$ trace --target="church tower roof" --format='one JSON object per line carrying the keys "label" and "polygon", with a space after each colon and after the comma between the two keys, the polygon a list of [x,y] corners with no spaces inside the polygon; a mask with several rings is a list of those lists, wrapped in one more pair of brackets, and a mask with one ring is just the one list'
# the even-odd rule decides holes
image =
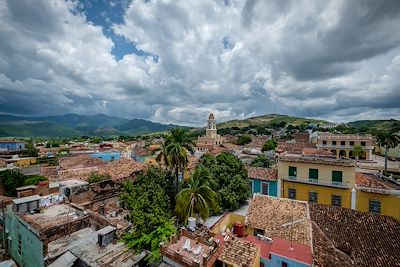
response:
{"label": "church tower roof", "polygon": [[212,113],[211,112],[208,118],[210,120],[215,120],[214,114]]}

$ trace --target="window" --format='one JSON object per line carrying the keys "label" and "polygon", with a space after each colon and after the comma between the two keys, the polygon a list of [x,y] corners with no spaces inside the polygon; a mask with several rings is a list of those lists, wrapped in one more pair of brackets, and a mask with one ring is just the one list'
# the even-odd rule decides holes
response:
{"label": "window", "polygon": [[263,230],[254,228],[255,236],[260,235],[264,235],[265,231]]}
{"label": "window", "polygon": [[345,146],[346,144],[346,142],[345,141],[341,141],[341,146]]}
{"label": "window", "polygon": [[22,238],[21,234],[18,233],[18,254],[21,255],[22,255]]}
{"label": "window", "polygon": [[309,177],[310,179],[314,179],[317,180],[318,178],[318,169],[314,169],[310,168],[309,171]]}
{"label": "window", "polygon": [[291,176],[296,177],[297,173],[297,167],[291,166],[289,166],[289,176]]}
{"label": "window", "polygon": [[332,180],[333,184],[337,183],[338,185],[338,183],[342,183],[342,171],[332,171]]}
{"label": "window", "polygon": [[282,263],[281,267],[288,267],[288,263],[282,261]]}
{"label": "window", "polygon": [[317,203],[318,201],[318,194],[317,192],[309,191],[309,202]]}
{"label": "window", "polygon": [[265,182],[262,182],[261,185],[261,193],[264,195],[269,195],[269,183]]}
{"label": "window", "polygon": [[339,206],[340,208],[341,204],[341,196],[339,195],[332,195],[332,205],[335,206]]}
{"label": "window", "polygon": [[249,180],[249,188],[251,193],[253,194],[254,193],[253,190],[253,181],[251,180]]}
{"label": "window", "polygon": [[361,146],[366,146],[366,142],[361,142]]}
{"label": "window", "polygon": [[327,141],[325,140],[322,141],[323,145],[327,145]]}
{"label": "window", "polygon": [[296,198],[296,189],[289,188],[288,191],[288,198],[291,199],[295,200]]}
{"label": "window", "polygon": [[379,200],[374,200],[370,199],[369,202],[369,212],[380,214],[381,208],[381,204]]}
{"label": "window", "polygon": [[354,141],[350,141],[350,146],[354,146]]}
{"label": "window", "polygon": [[114,161],[115,160],[115,156],[111,156],[111,161]]}
{"label": "window", "polygon": [[332,141],[332,145],[335,146],[336,146],[336,141]]}

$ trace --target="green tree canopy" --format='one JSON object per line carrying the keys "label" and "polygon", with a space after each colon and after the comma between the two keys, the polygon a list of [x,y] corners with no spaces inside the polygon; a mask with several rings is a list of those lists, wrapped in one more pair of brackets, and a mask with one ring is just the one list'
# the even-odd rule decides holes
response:
{"label": "green tree canopy", "polygon": [[264,152],[265,151],[269,151],[274,150],[276,149],[278,145],[278,141],[275,139],[270,139],[272,140],[267,140],[262,146],[261,150]]}
{"label": "green tree canopy", "polygon": [[39,150],[35,148],[35,146],[32,139],[30,139],[25,146],[25,148],[24,153],[23,151],[24,156],[33,157],[37,157],[38,155]]}
{"label": "green tree canopy", "polygon": [[384,147],[385,149],[385,164],[384,169],[385,167],[385,173],[387,170],[387,155],[388,149],[393,148],[400,144],[400,137],[395,130],[385,130],[387,131],[382,131],[378,132],[376,136],[378,145]]}
{"label": "green tree canopy", "polygon": [[15,196],[17,195],[16,190],[16,188],[23,186],[32,185],[36,185],[41,181],[47,181],[46,177],[40,176],[26,176],[16,170],[6,170],[1,172],[0,173],[0,178],[6,190],[6,195],[11,196]]}
{"label": "green tree canopy", "polygon": [[250,165],[254,167],[260,167],[269,168],[271,165],[271,161],[266,157],[268,156],[263,155],[259,155],[251,161]]}
{"label": "green tree canopy", "polygon": [[159,168],[151,167],[144,173],[140,175],[134,183],[130,181],[124,182],[120,199],[122,203],[130,212],[129,219],[132,224],[132,231],[124,235],[123,240],[130,248],[139,251],[146,249],[152,251],[150,261],[156,261],[160,259],[159,243],[169,238],[176,230],[174,226],[171,207],[169,198],[164,189],[164,186],[167,182],[167,174]]}
{"label": "green tree canopy", "polygon": [[362,146],[360,145],[355,145],[353,148],[352,153],[356,159],[357,161],[361,155],[362,155],[364,151]]}
{"label": "green tree canopy", "polygon": [[236,142],[237,145],[243,145],[248,144],[252,142],[252,139],[250,135],[244,134],[246,135],[243,135],[239,136],[239,137]]}
{"label": "green tree canopy", "polygon": [[208,185],[208,182],[211,178],[210,172],[203,167],[204,166],[199,166],[195,171],[191,177],[188,182],[188,187],[183,189],[177,194],[176,199],[176,210],[177,214],[184,223],[186,223],[189,217],[196,217],[200,216],[204,221],[208,218],[210,214],[210,210],[216,210],[218,205],[218,194],[213,191]]}
{"label": "green tree canopy", "polygon": [[241,207],[246,201],[250,195],[249,182],[247,171],[244,164],[235,156],[229,152],[224,152],[215,157],[209,154],[203,155],[200,161],[200,165],[204,166],[211,174],[209,185],[219,196],[220,207],[224,210],[235,210]]}
{"label": "green tree canopy", "polygon": [[110,174],[100,174],[94,171],[93,171],[88,178],[88,182],[91,183],[95,183],[107,180],[110,180],[111,178]]}
{"label": "green tree canopy", "polygon": [[179,186],[179,173],[185,169],[188,163],[188,158],[187,151],[194,153],[194,143],[190,136],[188,130],[183,128],[175,128],[170,130],[169,134],[165,138],[162,150],[157,156],[156,160],[165,164],[168,168],[174,172],[176,181],[175,179],[176,192],[178,192]]}

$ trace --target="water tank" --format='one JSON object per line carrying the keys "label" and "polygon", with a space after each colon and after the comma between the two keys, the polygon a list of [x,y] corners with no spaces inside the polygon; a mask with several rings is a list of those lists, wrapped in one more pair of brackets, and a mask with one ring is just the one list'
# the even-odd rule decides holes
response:
{"label": "water tank", "polygon": [[240,222],[236,222],[235,224],[234,222],[234,226],[233,233],[235,234],[239,237],[243,237],[244,235],[244,224],[243,224]]}
{"label": "water tank", "polygon": [[196,222],[196,218],[192,217],[189,217],[188,220],[188,227],[191,231],[195,231]]}

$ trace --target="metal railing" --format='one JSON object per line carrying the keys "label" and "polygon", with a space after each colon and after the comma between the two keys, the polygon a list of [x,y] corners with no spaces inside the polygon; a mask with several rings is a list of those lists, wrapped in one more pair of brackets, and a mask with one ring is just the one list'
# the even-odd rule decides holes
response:
{"label": "metal railing", "polygon": [[285,176],[283,179],[287,181],[292,181],[301,183],[312,184],[317,185],[334,187],[343,188],[349,188],[349,183],[333,181],[329,181],[316,179],[310,178],[304,178],[292,176]]}

